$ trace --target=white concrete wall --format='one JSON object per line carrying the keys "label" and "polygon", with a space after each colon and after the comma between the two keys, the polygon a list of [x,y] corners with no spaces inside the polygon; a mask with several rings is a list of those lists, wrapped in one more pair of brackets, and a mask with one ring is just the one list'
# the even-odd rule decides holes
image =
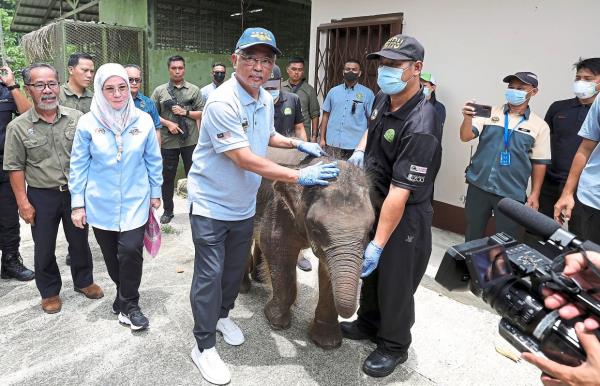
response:
{"label": "white concrete wall", "polygon": [[[571,65],[581,57],[600,57],[599,31],[595,19],[600,13],[600,0],[504,0],[500,1],[440,0],[385,1],[379,0],[313,0],[312,5],[310,62],[314,64],[316,31],[318,25],[342,18],[402,12],[404,16],[403,33],[417,38],[425,48],[425,70],[432,72],[439,83],[437,97],[446,105],[447,113],[443,143],[443,163],[436,184],[434,199],[458,206],[464,206],[460,197],[467,193],[464,181],[464,169],[468,162],[471,145],[476,146],[476,140],[464,145],[459,139],[458,128],[462,119],[460,109],[466,100],[473,98],[481,103],[495,105],[503,103],[505,84],[501,81],[504,75],[518,71],[531,71],[537,74],[540,82],[538,95],[532,99],[531,105],[534,112],[543,117],[551,101],[572,97],[571,86],[574,75]],[[314,69],[311,64],[310,82],[314,77]]]}

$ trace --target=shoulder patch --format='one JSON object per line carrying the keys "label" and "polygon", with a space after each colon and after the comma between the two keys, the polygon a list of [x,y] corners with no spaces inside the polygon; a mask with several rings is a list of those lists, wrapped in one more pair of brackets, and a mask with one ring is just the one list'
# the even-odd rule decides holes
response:
{"label": "shoulder patch", "polygon": [[377,117],[378,113],[378,109],[374,108],[376,109],[373,109],[370,119],[373,120],[375,120]]}

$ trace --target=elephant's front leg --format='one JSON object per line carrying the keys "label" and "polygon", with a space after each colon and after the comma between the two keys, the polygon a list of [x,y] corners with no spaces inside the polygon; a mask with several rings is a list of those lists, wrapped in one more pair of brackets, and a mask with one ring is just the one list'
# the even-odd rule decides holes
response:
{"label": "elephant's front leg", "polygon": [[311,325],[309,335],[312,341],[318,346],[324,349],[331,349],[339,347],[342,342],[342,336],[338,320],[338,315],[335,306],[330,278],[324,259],[320,259],[319,266],[319,298],[315,313],[314,319]]}
{"label": "elephant's front leg", "polygon": [[[296,262],[300,247],[296,242],[274,244],[271,242],[269,247],[262,247],[263,256],[267,262],[272,285],[272,298],[266,305],[264,309],[265,316],[268,320],[271,327],[275,329],[286,329],[290,327],[291,321],[291,314],[290,309],[296,298],[297,293],[296,272]],[[282,247],[274,247],[278,245]]]}

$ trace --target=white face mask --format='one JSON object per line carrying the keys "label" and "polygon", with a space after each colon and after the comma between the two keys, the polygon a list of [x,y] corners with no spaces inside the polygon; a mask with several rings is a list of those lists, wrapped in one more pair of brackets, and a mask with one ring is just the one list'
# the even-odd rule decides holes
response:
{"label": "white face mask", "polygon": [[585,81],[581,80],[573,82],[573,92],[578,98],[585,99],[591,98],[600,91],[596,90],[597,84],[592,81]]}

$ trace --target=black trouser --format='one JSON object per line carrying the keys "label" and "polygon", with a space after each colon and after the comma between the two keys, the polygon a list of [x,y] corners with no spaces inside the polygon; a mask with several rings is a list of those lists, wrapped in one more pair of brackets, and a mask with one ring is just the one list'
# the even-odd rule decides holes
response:
{"label": "black trouser", "polygon": [[17,253],[19,248],[20,238],[20,227],[17,203],[9,181],[0,181],[0,249],[3,255]]}
{"label": "black trouser", "polygon": [[487,192],[469,183],[468,188],[465,205],[465,210],[467,225],[465,233],[465,241],[469,241],[479,239],[484,237],[488,221],[493,211],[496,227],[496,232],[505,232],[517,239],[519,238],[519,224],[512,220],[497,209],[498,203],[503,197]]}
{"label": "black trouser", "polygon": [[59,270],[56,261],[55,250],[59,224],[62,220],[63,230],[68,243],[68,252],[71,257],[70,269],[75,288],[85,288],[93,283],[93,268],[92,257],[88,241],[88,226],[83,229],[74,226],[71,219],[71,197],[68,191],[61,192],[57,190],[33,188],[29,187],[27,191],[28,198],[35,211],[34,225],[31,227],[34,244],[34,255],[35,281],[42,298],[48,298],[59,294],[62,284]]}
{"label": "black trouser", "polygon": [[216,340],[216,324],[219,318],[227,317],[238,295],[240,286],[245,270],[252,240],[253,226],[253,218],[237,221],[221,221],[197,215],[190,215],[190,219],[195,252],[194,272],[190,294],[190,298],[194,321],[194,335],[199,349],[207,349],[215,346]]}
{"label": "black trouser", "polygon": [[580,202],[578,202],[580,209],[580,219],[581,233],[578,238],[585,240],[589,240],[597,244],[600,244],[600,210],[594,208],[586,205]]}
{"label": "black trouser", "polygon": [[360,330],[371,335],[376,335],[378,347],[390,352],[405,352],[409,347],[412,340],[410,330],[415,321],[414,294],[425,272],[430,257],[432,246],[431,229],[433,213],[432,204],[428,201],[420,204],[406,206],[402,219],[392,234],[381,255],[377,269],[370,275],[363,279],[357,323]]}
{"label": "black trouser", "polygon": [[140,227],[132,230],[121,232],[104,230],[93,227],[94,234],[102,252],[107,268],[110,277],[116,285],[119,307],[121,312],[127,315],[132,311],[139,308],[139,287],[141,282],[143,262],[143,239],[145,226]]}
{"label": "black trouser", "polygon": [[177,172],[180,155],[183,162],[185,174],[187,176],[192,164],[192,155],[196,145],[171,149],[161,149],[161,152],[163,160],[163,175],[162,196],[164,204],[164,211],[167,212],[172,213],[174,209],[174,205],[173,200],[175,179]]}

